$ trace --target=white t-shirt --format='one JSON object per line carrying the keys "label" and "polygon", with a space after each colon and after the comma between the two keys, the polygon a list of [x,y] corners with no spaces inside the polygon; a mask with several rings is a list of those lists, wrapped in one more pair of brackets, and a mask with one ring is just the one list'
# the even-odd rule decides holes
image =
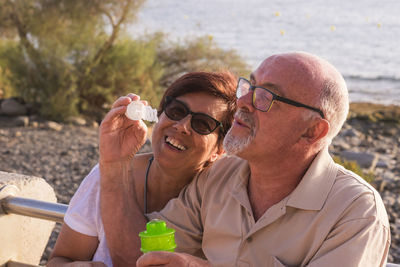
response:
{"label": "white t-shirt", "polygon": [[113,266],[106,241],[103,224],[101,219],[100,206],[100,172],[99,167],[97,164],[81,183],[78,189],[70,201],[69,206],[64,218],[64,222],[72,229],[77,232],[87,235],[97,237],[99,241],[99,244],[92,260],[95,261],[100,261],[111,267]]}

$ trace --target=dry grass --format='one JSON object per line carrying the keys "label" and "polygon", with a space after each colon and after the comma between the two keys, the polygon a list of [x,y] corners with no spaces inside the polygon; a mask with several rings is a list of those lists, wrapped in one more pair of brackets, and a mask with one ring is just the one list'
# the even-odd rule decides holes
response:
{"label": "dry grass", "polygon": [[396,123],[400,123],[400,106],[391,105],[387,105],[367,103],[351,103],[350,106],[349,119],[356,118],[356,119],[367,120],[373,122],[379,122],[377,121]]}

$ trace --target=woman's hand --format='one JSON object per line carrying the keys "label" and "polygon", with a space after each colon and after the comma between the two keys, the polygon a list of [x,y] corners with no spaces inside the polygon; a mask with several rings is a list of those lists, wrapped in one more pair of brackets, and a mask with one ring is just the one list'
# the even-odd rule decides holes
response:
{"label": "woman's hand", "polygon": [[[121,97],[114,102],[111,109],[104,118],[100,126],[99,135],[99,141],[100,163],[108,163],[119,162],[131,159],[139,150],[146,140],[147,131],[147,127],[142,120],[136,121],[128,119],[125,115],[127,105],[133,101],[137,101],[141,98],[134,94],[129,94],[128,96]],[[146,105],[148,103],[141,101]]]}

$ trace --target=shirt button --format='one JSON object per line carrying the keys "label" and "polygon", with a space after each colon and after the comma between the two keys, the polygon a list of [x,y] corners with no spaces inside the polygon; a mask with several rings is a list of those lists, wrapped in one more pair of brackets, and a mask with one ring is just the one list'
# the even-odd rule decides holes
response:
{"label": "shirt button", "polygon": [[247,240],[247,242],[252,242],[253,238],[252,240],[252,237],[248,237]]}

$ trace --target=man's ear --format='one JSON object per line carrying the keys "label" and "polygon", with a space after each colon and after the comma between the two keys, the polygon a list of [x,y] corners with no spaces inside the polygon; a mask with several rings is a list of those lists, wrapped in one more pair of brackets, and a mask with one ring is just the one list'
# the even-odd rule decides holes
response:
{"label": "man's ear", "polygon": [[312,123],[306,130],[302,136],[303,140],[310,144],[317,142],[323,138],[328,134],[330,127],[330,125],[328,121],[324,119],[318,119],[318,120]]}

